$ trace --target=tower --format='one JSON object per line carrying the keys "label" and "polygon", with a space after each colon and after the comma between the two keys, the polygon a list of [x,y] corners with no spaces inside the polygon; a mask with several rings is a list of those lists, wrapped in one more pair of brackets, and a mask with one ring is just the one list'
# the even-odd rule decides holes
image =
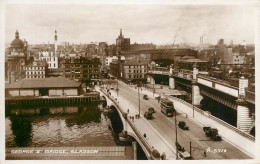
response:
{"label": "tower", "polygon": [[56,57],[57,55],[57,45],[58,47],[57,42],[57,38],[58,40],[57,35],[57,31],[55,30],[54,43],[54,49],[55,53],[54,51],[55,55]]}

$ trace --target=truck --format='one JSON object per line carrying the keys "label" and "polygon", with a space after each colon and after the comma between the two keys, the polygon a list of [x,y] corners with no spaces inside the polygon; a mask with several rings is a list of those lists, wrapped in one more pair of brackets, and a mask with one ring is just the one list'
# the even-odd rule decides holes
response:
{"label": "truck", "polygon": [[218,129],[216,128],[207,127],[203,127],[203,131],[204,131],[206,136],[209,137],[215,141],[221,141],[222,139],[222,138],[218,133]]}
{"label": "truck", "polygon": [[173,112],[175,111],[174,107],[173,102],[169,100],[166,98],[162,98],[161,101],[161,112],[165,114],[169,117],[172,117],[173,116]]}

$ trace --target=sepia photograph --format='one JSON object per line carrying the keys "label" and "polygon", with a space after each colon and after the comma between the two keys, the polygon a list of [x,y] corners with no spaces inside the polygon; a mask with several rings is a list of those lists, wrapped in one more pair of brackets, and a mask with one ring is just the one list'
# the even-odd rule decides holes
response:
{"label": "sepia photograph", "polygon": [[256,127],[257,123],[256,97],[257,83],[255,63],[259,60],[256,55],[259,51],[259,1],[241,1],[226,3],[218,3],[183,1],[164,1],[160,2],[152,1],[99,1],[95,2],[87,1],[14,1],[2,0],[1,5],[1,57],[1,97],[1,163],[22,163],[57,162],[94,160],[99,162],[124,160],[128,163],[141,163],[147,160],[166,160],[181,163],[180,160],[199,163],[205,161],[209,162],[254,163],[260,162]]}

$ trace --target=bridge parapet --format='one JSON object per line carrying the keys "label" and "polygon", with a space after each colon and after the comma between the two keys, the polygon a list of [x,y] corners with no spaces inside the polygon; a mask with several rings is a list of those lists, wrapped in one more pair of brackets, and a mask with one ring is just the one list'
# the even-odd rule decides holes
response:
{"label": "bridge parapet", "polygon": [[205,86],[213,88],[217,90],[225,93],[234,97],[238,98],[238,90],[240,90],[236,87],[229,85],[227,82],[213,78],[207,76],[201,75],[200,74],[197,78],[197,82],[200,84],[205,85]]}
{"label": "bridge parapet", "polygon": [[245,99],[246,101],[251,103],[254,104],[255,104],[255,92],[249,91],[250,90],[246,90],[245,95]]}

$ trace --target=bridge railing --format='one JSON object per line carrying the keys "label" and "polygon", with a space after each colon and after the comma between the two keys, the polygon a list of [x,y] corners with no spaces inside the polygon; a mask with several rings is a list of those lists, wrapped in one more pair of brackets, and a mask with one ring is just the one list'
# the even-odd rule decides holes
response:
{"label": "bridge railing", "polygon": [[[249,134],[244,132],[237,128],[233,126],[218,118],[210,114],[205,114],[206,112],[195,106],[194,105],[194,110],[195,110],[200,113],[206,116],[223,125],[234,131],[247,138],[251,140],[251,141],[255,141],[255,137]],[[181,99],[174,97],[171,98],[182,103],[192,108],[193,106],[193,105]]]}
{"label": "bridge railing", "polygon": [[[144,146],[148,152],[148,153],[152,155],[153,150],[154,150],[143,137],[143,136],[136,128],[133,124],[128,118],[129,117],[125,117],[125,122],[126,120],[131,127],[137,136]],[[115,100],[113,96],[109,95],[106,91],[106,90],[101,88],[101,91],[112,101],[123,116],[126,114],[119,106],[118,102]]]}

